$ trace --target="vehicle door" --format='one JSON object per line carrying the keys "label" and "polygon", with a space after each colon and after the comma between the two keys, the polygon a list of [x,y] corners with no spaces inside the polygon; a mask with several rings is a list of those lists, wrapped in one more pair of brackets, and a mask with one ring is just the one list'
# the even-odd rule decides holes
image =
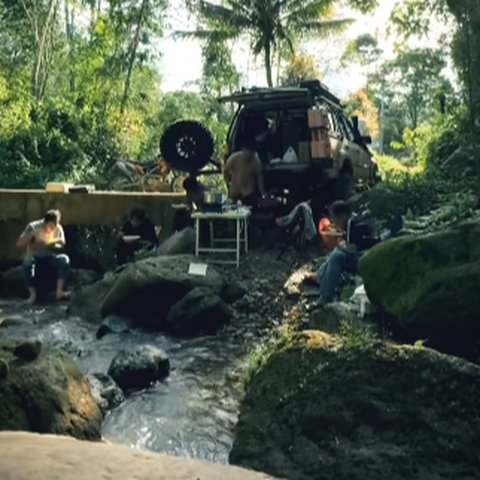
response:
{"label": "vehicle door", "polygon": [[336,117],[343,136],[342,155],[344,160],[348,158],[352,163],[354,171],[354,176],[357,180],[368,181],[370,177],[371,163],[371,156],[367,149],[357,143],[353,129],[348,120],[339,111]]}

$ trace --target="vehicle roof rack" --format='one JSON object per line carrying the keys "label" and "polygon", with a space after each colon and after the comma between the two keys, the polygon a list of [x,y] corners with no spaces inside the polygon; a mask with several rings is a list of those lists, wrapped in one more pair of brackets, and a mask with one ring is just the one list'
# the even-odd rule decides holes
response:
{"label": "vehicle roof rack", "polygon": [[323,83],[318,80],[310,80],[306,81],[300,82],[299,87],[308,89],[314,97],[320,97],[324,98],[328,100],[342,109],[342,105],[340,99],[333,94]]}

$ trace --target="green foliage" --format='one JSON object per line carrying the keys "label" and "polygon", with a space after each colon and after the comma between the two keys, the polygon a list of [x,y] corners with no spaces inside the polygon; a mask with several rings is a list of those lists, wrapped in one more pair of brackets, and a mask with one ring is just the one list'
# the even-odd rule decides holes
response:
{"label": "green foliage", "polygon": [[438,101],[438,95],[451,89],[449,82],[442,75],[442,71],[446,64],[443,52],[428,48],[416,48],[401,50],[394,59],[386,62],[380,68],[376,75],[372,77],[371,87],[375,93],[385,98],[387,105],[400,104],[404,107],[404,113],[411,128],[416,128],[418,124],[425,120],[432,111]]}
{"label": "green foliage", "polygon": [[318,68],[314,57],[309,55],[303,55],[300,54],[296,55],[291,55],[286,66],[280,83],[285,86],[298,86],[299,83],[303,81],[321,79],[322,75]]}
{"label": "green foliage", "polygon": [[256,374],[267,362],[271,356],[271,355],[287,349],[292,346],[297,332],[292,324],[286,324],[277,329],[272,337],[267,340],[260,345],[250,354],[245,363],[238,387],[244,391],[246,390]]}
{"label": "green foliage", "polygon": [[[267,82],[268,86],[273,86],[272,67],[274,54],[278,49],[282,50],[286,46],[294,54],[294,45],[298,39],[307,35],[323,35],[337,31],[349,24],[350,20],[328,18],[335,0],[308,0],[301,2],[297,0],[290,0],[279,2],[268,2],[257,0],[240,4],[235,0],[226,0],[221,4],[201,0],[192,3],[198,13],[200,28],[196,31],[178,33],[193,36],[211,42],[220,42],[230,39],[237,39],[245,34],[249,37],[251,50],[256,55],[263,55]],[[350,0],[350,4],[355,8],[370,9],[378,3],[373,0]]]}
{"label": "green foliage", "polygon": [[354,322],[345,320],[340,323],[339,336],[343,347],[366,349],[379,343],[380,340],[372,325],[356,321]]}

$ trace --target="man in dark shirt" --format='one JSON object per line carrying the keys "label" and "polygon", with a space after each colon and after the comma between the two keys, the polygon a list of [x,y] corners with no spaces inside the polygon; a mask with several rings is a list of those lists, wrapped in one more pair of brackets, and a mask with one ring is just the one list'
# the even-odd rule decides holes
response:
{"label": "man in dark shirt", "polygon": [[119,264],[123,264],[134,259],[135,252],[142,249],[152,249],[158,246],[158,240],[153,223],[147,218],[144,210],[136,208],[130,212],[128,221],[125,223],[119,236],[116,251],[117,260]]}

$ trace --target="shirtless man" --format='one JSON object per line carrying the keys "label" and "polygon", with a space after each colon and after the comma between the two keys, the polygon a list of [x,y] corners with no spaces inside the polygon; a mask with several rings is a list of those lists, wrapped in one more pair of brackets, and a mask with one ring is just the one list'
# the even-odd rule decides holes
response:
{"label": "shirtless man", "polygon": [[57,210],[49,210],[42,219],[35,221],[29,223],[17,241],[17,247],[25,251],[25,257],[23,261],[23,268],[25,280],[29,291],[29,297],[28,302],[34,304],[37,299],[37,293],[35,273],[35,267],[37,262],[48,259],[52,260],[52,266],[55,270],[56,278],[56,296],[57,300],[66,299],[70,297],[70,292],[63,290],[70,271],[69,266],[69,260],[68,256],[60,252],[65,246],[65,235],[62,227],[60,224],[60,212]]}
{"label": "shirtless man", "polygon": [[235,201],[240,200],[246,205],[253,206],[255,205],[259,195],[264,195],[264,190],[262,164],[256,152],[250,142],[246,142],[241,150],[232,154],[227,160],[224,167],[224,178],[227,185],[229,198]]}

